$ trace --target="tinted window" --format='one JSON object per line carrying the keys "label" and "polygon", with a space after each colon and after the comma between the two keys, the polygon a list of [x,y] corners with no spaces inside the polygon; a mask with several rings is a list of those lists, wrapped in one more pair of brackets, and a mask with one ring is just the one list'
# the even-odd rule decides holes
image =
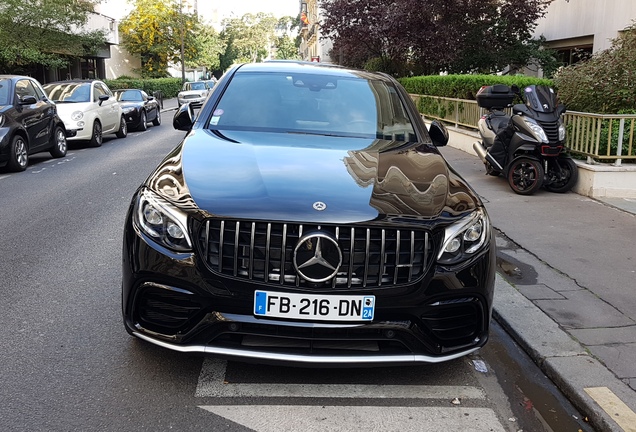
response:
{"label": "tinted window", "polygon": [[26,96],[32,96],[39,100],[39,98],[30,80],[26,79],[16,81],[16,86],[15,90],[18,97],[22,98]]}
{"label": "tinted window", "polygon": [[44,89],[50,99],[57,103],[69,103],[90,102],[90,83],[52,83],[44,86]]}
{"label": "tinted window", "polygon": [[9,96],[11,92],[10,90],[11,86],[11,81],[7,79],[0,79],[0,106],[5,105],[9,105]]}
{"label": "tinted window", "polygon": [[115,96],[118,101],[143,101],[143,99],[142,95],[139,91],[133,90],[127,90],[123,91],[117,91],[115,92]]}
{"label": "tinted window", "polygon": [[246,128],[264,128],[276,131],[319,133],[333,135],[373,137],[390,140],[415,141],[416,137],[406,111],[395,88],[385,81],[369,80],[353,76],[331,76],[307,74],[264,73],[238,73],[234,77],[218,104],[210,121],[210,127],[219,129]]}
{"label": "tinted window", "polygon": [[34,89],[36,94],[36,98],[39,100],[42,100],[45,96],[44,92],[39,83],[34,81],[31,81],[31,83]]}
{"label": "tinted window", "polygon": [[94,97],[93,99],[95,102],[99,101],[99,96],[107,94],[105,90],[99,83],[95,83],[94,86]]}

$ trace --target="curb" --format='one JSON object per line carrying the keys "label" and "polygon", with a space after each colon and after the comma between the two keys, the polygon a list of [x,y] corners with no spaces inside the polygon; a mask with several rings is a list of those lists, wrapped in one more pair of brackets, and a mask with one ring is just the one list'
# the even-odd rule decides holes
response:
{"label": "curb", "polygon": [[497,321],[528,354],[539,367],[546,374],[581,413],[588,418],[590,424],[598,430],[613,432],[626,432],[585,390],[587,388],[606,387],[623,401],[630,401],[633,397],[634,391],[585,350],[585,348],[560,327],[555,321],[537,307],[497,273],[495,285],[493,316]]}

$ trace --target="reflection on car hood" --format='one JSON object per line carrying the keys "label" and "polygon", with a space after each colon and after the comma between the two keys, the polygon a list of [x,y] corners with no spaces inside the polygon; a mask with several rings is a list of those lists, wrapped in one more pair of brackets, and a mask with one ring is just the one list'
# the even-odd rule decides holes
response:
{"label": "reflection on car hood", "polygon": [[[444,214],[451,218],[479,206],[478,198],[460,177],[450,169],[435,148],[428,145],[400,143],[372,139],[272,133],[230,132],[217,133],[199,130],[191,133],[164,161],[147,181],[147,185],[168,199],[191,209],[200,209],[209,214],[236,218],[309,222],[353,223],[373,220],[381,216],[401,215],[430,220]],[[326,209],[318,211],[313,208],[316,202],[326,203]]]}
{"label": "reflection on car hood", "polygon": [[58,115],[62,118],[66,119],[70,119],[71,113],[78,111],[86,112],[98,105],[88,102],[80,102],[78,103],[56,103]]}

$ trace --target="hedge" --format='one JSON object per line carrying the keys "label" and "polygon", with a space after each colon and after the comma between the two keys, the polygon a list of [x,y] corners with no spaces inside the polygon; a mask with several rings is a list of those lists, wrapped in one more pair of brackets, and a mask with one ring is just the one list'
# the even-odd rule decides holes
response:
{"label": "hedge", "polygon": [[520,89],[532,84],[539,85],[546,85],[554,87],[553,80],[522,76],[473,75],[436,75],[434,76],[421,76],[404,78],[400,78],[399,81],[409,93],[462,99],[475,100],[475,95],[481,87],[486,85],[503,84],[511,86],[515,83]]}
{"label": "hedge", "polygon": [[152,79],[130,78],[123,77],[118,79],[108,80],[103,80],[111,90],[122,89],[140,89],[151,95],[156,91],[161,91],[164,98],[175,98],[182,87],[182,82],[181,78],[162,78]]}

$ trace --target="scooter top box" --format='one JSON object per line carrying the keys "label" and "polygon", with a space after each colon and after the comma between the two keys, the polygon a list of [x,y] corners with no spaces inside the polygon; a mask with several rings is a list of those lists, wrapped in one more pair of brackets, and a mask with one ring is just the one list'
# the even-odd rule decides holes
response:
{"label": "scooter top box", "polygon": [[484,86],[477,92],[476,99],[479,107],[488,109],[497,108],[504,108],[513,103],[515,96],[509,86],[501,84],[497,84],[492,86]]}

